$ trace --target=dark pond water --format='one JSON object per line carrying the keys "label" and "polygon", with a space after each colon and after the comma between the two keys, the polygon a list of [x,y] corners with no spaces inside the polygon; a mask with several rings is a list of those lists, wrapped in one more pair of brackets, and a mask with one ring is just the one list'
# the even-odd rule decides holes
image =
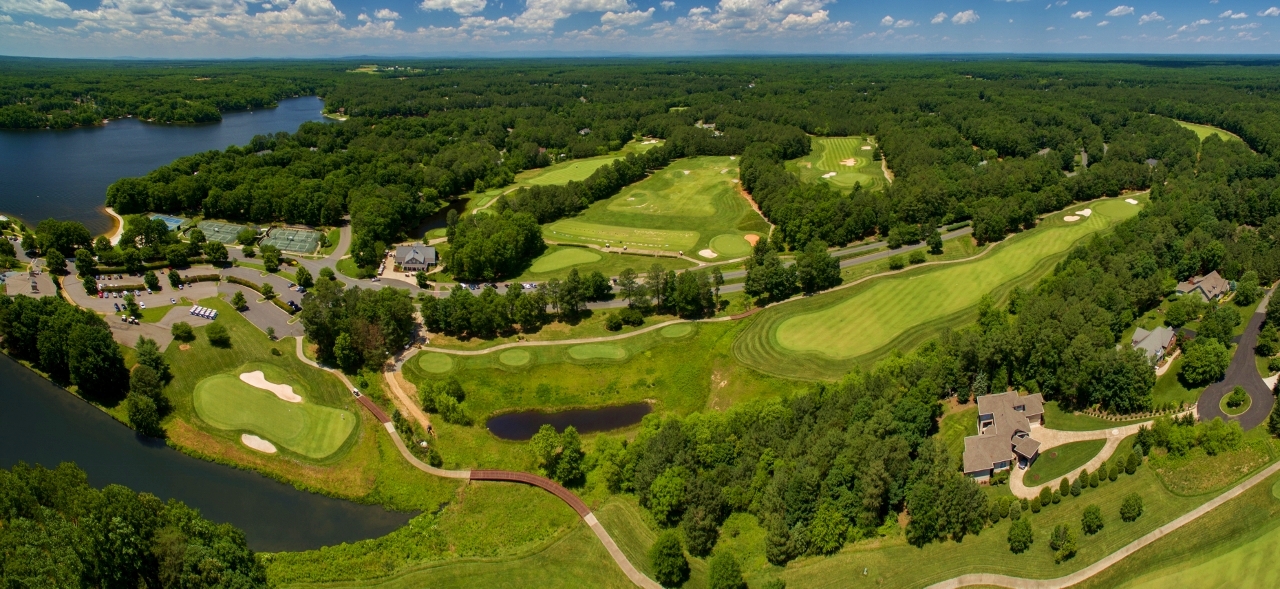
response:
{"label": "dark pond water", "polygon": [[502,414],[486,420],[486,427],[499,438],[509,440],[529,440],[543,424],[549,424],[562,431],[569,426],[575,427],[579,433],[590,433],[623,428],[640,423],[643,417],[652,411],[650,404],[641,402],[632,404],[591,409],[575,409],[552,413],[529,411]]}
{"label": "dark pond water", "polygon": [[66,130],[0,131],[0,211],[31,223],[50,218],[83,222],[95,235],[110,231],[112,220],[103,210],[107,186],[119,178],[142,175],[181,156],[248,143],[254,135],[296,130],[305,121],[321,120],[322,101],[316,96],[282,100],[277,108],[225,114],[221,122],[203,125],[160,125],[144,123],[132,118],[111,121],[106,126]]}
{"label": "dark pond water", "polygon": [[392,512],[376,506],[362,505],[301,491],[258,474],[192,458],[167,447],[161,442],[140,436],[97,409],[52,384],[6,356],[0,356],[0,467],[9,468],[20,460],[52,467],[70,460],[87,472],[90,483],[97,488],[113,482],[166,499],[174,497],[200,510],[205,517],[217,522],[228,522],[244,530],[251,548],[263,551],[305,550],[384,535],[406,523],[412,514]]}

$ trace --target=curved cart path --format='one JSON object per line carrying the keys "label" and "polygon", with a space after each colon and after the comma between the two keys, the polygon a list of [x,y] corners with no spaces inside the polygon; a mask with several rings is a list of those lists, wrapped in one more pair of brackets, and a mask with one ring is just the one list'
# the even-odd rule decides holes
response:
{"label": "curved cart path", "polygon": [[1017,589],[1062,589],[1083,582],[1143,548],[1193,521],[1262,482],[1280,470],[1280,461],[1271,465],[1240,484],[1178,518],[1156,529],[1083,569],[1071,574],[1053,579],[1028,579],[998,574],[980,573],[963,575],[931,585],[926,589],[955,589],[968,586],[993,586]]}
{"label": "curved cart path", "polygon": [[[1211,420],[1217,417],[1224,420],[1233,419],[1238,421],[1244,430],[1250,430],[1264,423],[1268,418],[1276,399],[1257,371],[1254,349],[1261,326],[1265,319],[1265,312],[1273,290],[1261,299],[1239,340],[1236,350],[1223,380],[1207,387],[1198,400],[1201,420]],[[1228,416],[1222,410],[1220,405],[1222,398],[1230,393],[1237,386],[1243,387],[1250,396],[1250,406],[1245,412],[1237,416]]]}
{"label": "curved cart path", "polygon": [[[498,470],[450,470],[434,467],[421,461],[411,453],[388,416],[364,395],[357,398],[383,425],[402,456],[413,466],[429,474],[446,478],[479,481],[510,482],[531,485],[542,489],[561,499],[577,513],[593,532],[625,575],[637,586],[646,589],[663,589],[660,585],[645,575],[633,565],[582,500],[570,491],[557,483],[543,477],[527,473]],[[341,371],[326,368],[307,358],[303,352],[302,338],[297,338],[296,354],[305,364],[334,373],[351,391],[356,389]],[[388,381],[398,397],[405,394],[388,374]]]}

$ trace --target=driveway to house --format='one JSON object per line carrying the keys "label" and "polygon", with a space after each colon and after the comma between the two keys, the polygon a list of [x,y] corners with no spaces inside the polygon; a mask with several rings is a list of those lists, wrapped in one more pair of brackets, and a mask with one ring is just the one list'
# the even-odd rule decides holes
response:
{"label": "driveway to house", "polygon": [[[1109,459],[1124,438],[1136,434],[1141,426],[1150,425],[1152,420],[1140,423],[1099,430],[1085,431],[1068,431],[1032,426],[1031,438],[1041,442],[1040,453],[1042,454],[1049,449],[1069,443],[1092,440],[1106,439],[1106,443],[1097,455],[1080,467],[1093,472]],[[1023,481],[1027,470],[1015,466],[1010,473],[1009,484],[1011,492],[1017,497],[1030,499],[1039,493],[1042,488],[1048,486],[1051,490],[1059,487],[1061,480],[1069,480],[1077,471],[1039,485],[1028,487]]]}
{"label": "driveway to house", "polygon": [[[1275,402],[1274,396],[1257,371],[1254,349],[1261,326],[1265,319],[1265,311],[1274,288],[1260,301],[1241,336],[1224,379],[1207,387],[1198,400],[1200,418],[1207,421],[1219,417],[1225,420],[1236,419],[1244,430],[1250,430],[1264,423],[1269,416]],[[1243,387],[1251,398],[1250,407],[1243,413],[1234,417],[1226,415],[1220,408],[1221,399],[1230,393],[1237,385]]]}

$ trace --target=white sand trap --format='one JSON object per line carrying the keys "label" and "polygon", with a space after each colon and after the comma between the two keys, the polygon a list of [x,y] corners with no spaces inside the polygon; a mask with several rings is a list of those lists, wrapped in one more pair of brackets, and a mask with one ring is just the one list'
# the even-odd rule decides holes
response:
{"label": "white sand trap", "polygon": [[241,438],[241,442],[248,447],[255,450],[269,454],[273,454],[277,452],[277,448],[270,442],[255,435],[247,434],[242,434]]}
{"label": "white sand trap", "polygon": [[712,259],[718,257],[717,253],[710,249],[703,249],[698,252],[698,255],[705,258]]}
{"label": "white sand trap", "polygon": [[244,382],[252,386],[266,390],[271,392],[284,401],[295,403],[301,403],[304,399],[295,393],[290,385],[282,384],[275,384],[267,381],[263,372],[259,370],[240,374],[239,378]]}
{"label": "white sand trap", "polygon": [[1092,212],[1091,209],[1086,208],[1080,211],[1078,211],[1074,214],[1081,216],[1086,217],[1090,216]]}
{"label": "white sand trap", "polygon": [[719,172],[722,174],[724,174],[728,172],[728,169],[723,169]]}
{"label": "white sand trap", "polygon": [[1073,222],[1077,221],[1081,218],[1080,217],[1075,215],[1069,215],[1064,217],[1065,222]]}
{"label": "white sand trap", "polygon": [[862,150],[872,150],[872,146],[868,145],[865,145],[860,148]]}
{"label": "white sand trap", "polygon": [[828,172],[821,177],[824,178],[830,178],[835,176],[838,174],[835,172]]}
{"label": "white sand trap", "polygon": [[687,175],[691,173],[691,171],[689,170],[685,170],[684,169],[683,174]]}
{"label": "white sand trap", "polygon": [[734,183],[738,183],[741,182],[737,179],[731,179],[731,182]]}
{"label": "white sand trap", "polygon": [[856,158],[849,158],[839,162],[844,166],[856,166],[857,162]]}
{"label": "white sand trap", "polygon": [[1129,199],[1125,199],[1125,202],[1130,204],[1135,205],[1139,204],[1139,201],[1131,198]]}
{"label": "white sand trap", "polygon": [[729,159],[732,160],[736,160],[736,156],[730,156]]}

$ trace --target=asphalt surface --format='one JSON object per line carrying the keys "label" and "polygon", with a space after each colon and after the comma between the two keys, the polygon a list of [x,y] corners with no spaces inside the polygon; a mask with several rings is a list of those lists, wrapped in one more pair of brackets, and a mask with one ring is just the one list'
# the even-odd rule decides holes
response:
{"label": "asphalt surface", "polygon": [[[1259,304],[1239,339],[1239,343],[1223,380],[1207,387],[1198,400],[1198,410],[1201,421],[1210,421],[1216,417],[1238,421],[1244,430],[1250,430],[1266,422],[1275,402],[1275,398],[1257,371],[1254,350],[1260,329],[1265,317],[1265,311],[1271,292]],[[1243,413],[1235,417],[1227,416],[1221,409],[1220,404],[1223,397],[1229,394],[1237,386],[1242,386],[1251,398],[1250,407]]]}

